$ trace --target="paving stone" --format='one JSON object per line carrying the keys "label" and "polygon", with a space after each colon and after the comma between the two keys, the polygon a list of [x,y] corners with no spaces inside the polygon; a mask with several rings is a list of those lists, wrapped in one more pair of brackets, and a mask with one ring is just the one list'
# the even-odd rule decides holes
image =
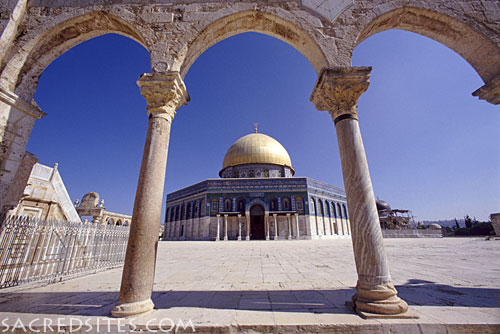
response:
{"label": "paving stone", "polygon": [[[350,240],[329,240],[292,243],[286,242],[211,243],[207,242],[160,242],[153,299],[157,309],[150,314],[136,317],[134,321],[143,325],[150,321],[158,325],[162,318],[191,321],[196,324],[197,332],[272,331],[277,325],[283,333],[294,332],[300,327],[306,332],[326,331],[370,333],[370,331],[402,333],[418,333],[418,327],[423,333],[466,332],[500,333],[500,242],[485,241],[480,238],[458,239],[435,239],[385,239],[390,269],[400,296],[409,303],[411,309],[420,319],[364,320],[347,309],[344,304],[355,293],[356,275]],[[101,318],[116,321],[108,316],[118,297],[122,270],[117,268],[111,270],[50,285],[36,283],[0,290],[0,319],[12,325],[17,318],[28,320],[43,317],[53,319],[74,317],[96,321]],[[271,268],[280,267],[285,273],[291,262],[298,274],[262,274],[262,265],[273,259]],[[244,256],[246,249],[259,250],[256,256]],[[250,276],[249,269],[240,268],[251,268],[260,274]],[[256,281],[240,281],[241,274],[247,279]],[[297,281],[293,275],[302,275],[302,280]],[[227,265],[220,266],[222,257]]]}

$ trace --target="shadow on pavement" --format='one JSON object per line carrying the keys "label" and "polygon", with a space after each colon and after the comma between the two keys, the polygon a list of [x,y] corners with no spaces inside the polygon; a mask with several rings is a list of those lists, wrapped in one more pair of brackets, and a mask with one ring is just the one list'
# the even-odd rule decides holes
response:
{"label": "shadow on pavement", "polygon": [[[220,290],[208,291],[157,291],[153,293],[153,300],[157,309],[166,309],[179,307],[192,308],[252,310],[268,311],[318,313],[351,313],[344,305],[356,291],[352,289],[318,290],[280,290],[224,291]],[[98,316],[108,316],[119,297],[119,292],[12,292],[5,291],[0,293],[0,312],[67,315]],[[396,287],[400,297],[407,301],[409,305],[481,307],[490,308],[500,308],[500,289],[488,288],[457,287],[420,280],[413,279],[404,284]]]}

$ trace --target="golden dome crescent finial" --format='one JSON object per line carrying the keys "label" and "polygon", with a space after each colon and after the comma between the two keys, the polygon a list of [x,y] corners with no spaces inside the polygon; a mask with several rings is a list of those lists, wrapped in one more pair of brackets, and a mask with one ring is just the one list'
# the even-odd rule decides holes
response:
{"label": "golden dome crescent finial", "polygon": [[258,123],[256,123],[258,122],[254,123],[254,127],[255,133],[258,133]]}

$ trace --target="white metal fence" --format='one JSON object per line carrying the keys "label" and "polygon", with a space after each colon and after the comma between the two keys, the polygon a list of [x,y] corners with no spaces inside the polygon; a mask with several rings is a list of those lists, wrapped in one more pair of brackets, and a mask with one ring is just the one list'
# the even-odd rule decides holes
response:
{"label": "white metal fence", "polygon": [[0,219],[0,288],[5,288],[36,280],[55,280],[60,278],[113,267],[123,265],[129,233],[129,226],[116,226],[77,222],[64,222],[46,221],[25,217],[18,217],[12,216]]}

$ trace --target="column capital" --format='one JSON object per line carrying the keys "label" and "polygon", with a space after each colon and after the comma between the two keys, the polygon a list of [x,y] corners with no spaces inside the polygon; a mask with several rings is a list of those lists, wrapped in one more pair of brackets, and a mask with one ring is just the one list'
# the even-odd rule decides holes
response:
{"label": "column capital", "polygon": [[477,97],[480,99],[496,105],[500,104],[500,75],[497,76],[481,87],[472,93],[472,95]]}
{"label": "column capital", "polygon": [[334,121],[340,116],[345,115],[351,115],[357,118],[357,102],[362,93],[366,91],[369,85],[369,78],[372,67],[326,67],[322,69],[310,98],[318,111],[328,111]]}
{"label": "column capital", "polygon": [[171,121],[180,107],[186,104],[190,99],[183,81],[179,73],[180,72],[166,72],[168,73],[156,74],[146,73],[142,75],[137,82],[142,96],[146,99],[147,105],[148,115],[161,116],[166,117]]}

